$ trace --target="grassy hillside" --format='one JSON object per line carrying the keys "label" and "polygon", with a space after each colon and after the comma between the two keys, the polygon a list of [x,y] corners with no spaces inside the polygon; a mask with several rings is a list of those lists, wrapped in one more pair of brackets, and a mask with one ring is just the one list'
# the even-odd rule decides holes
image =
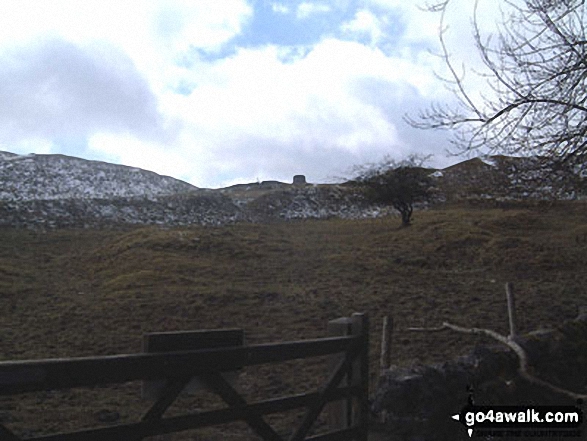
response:
{"label": "grassy hillside", "polygon": [[[480,341],[474,337],[446,334],[409,333],[407,326],[436,326],[446,319],[465,326],[487,327],[507,333],[504,282],[515,282],[521,331],[553,326],[576,315],[578,305],[587,305],[584,268],[587,261],[587,204],[578,202],[541,206],[512,205],[508,209],[455,206],[415,213],[413,227],[398,229],[399,219],[305,221],[286,223],[164,229],[155,227],[118,230],[60,230],[43,232],[0,228],[0,356],[1,360],[109,354],[140,351],[143,332],[230,327],[243,327],[249,342],[274,341],[325,336],[326,321],[358,311],[369,312],[372,324],[372,380],[376,379],[382,315],[391,314],[397,325],[392,344],[394,363],[435,362],[464,352]],[[0,398],[0,419],[21,432],[30,430],[30,418],[42,428],[43,419],[57,421],[49,430],[62,430],[73,425],[96,426],[96,411],[112,409],[121,412],[119,422],[136,419],[148,404],[137,399],[139,384],[116,387],[117,399],[102,390],[64,392],[20,397],[16,406],[14,399]],[[322,378],[320,362],[248,369],[241,384],[251,399],[270,395],[305,390]],[[189,406],[202,406],[215,402],[208,396]],[[72,406],[65,413],[63,402]]]}

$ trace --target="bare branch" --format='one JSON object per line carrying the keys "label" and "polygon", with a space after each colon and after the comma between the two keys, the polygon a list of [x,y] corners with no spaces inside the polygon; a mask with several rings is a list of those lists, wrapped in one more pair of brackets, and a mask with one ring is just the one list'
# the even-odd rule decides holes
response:
{"label": "bare branch", "polygon": [[446,7],[450,1],[447,0],[443,5],[441,10],[439,38],[442,50],[444,60],[454,80],[454,83],[457,87],[460,94],[460,98],[467,104],[468,108],[476,114],[478,118],[482,118],[482,114],[476,106],[471,98],[468,94],[463,85],[463,76],[458,75],[451,61],[451,59],[444,37],[445,32],[448,28],[444,26],[444,23],[446,11]]}
{"label": "bare branch", "polygon": [[573,399],[587,399],[587,394],[580,394],[561,388],[530,374],[527,369],[529,365],[527,356],[524,350],[517,342],[489,329],[479,328],[467,328],[452,324],[448,322],[443,322],[442,326],[434,328],[408,328],[409,331],[424,332],[436,332],[450,330],[466,334],[486,335],[502,343],[511,349],[517,356],[519,360],[519,364],[518,373],[529,382],[546,388],[552,391]]}
{"label": "bare branch", "polygon": [[[458,62],[450,53],[446,36],[449,25],[448,0],[428,4],[426,10],[439,13],[439,40],[441,51],[439,55],[447,69],[448,78],[439,77],[457,99],[457,105],[451,106],[435,103],[416,117],[405,115],[404,120],[413,127],[425,129],[447,129],[453,132],[452,142],[462,154],[479,149],[501,152],[549,156],[552,160],[574,161],[579,165],[587,156],[587,38],[585,29],[587,6],[583,0],[527,0],[523,2],[501,0],[506,7],[496,33],[483,35],[478,14],[479,0],[475,1],[472,16],[472,35],[483,69],[457,68]],[[475,77],[484,83],[486,92],[479,94],[468,87],[479,88]]]}

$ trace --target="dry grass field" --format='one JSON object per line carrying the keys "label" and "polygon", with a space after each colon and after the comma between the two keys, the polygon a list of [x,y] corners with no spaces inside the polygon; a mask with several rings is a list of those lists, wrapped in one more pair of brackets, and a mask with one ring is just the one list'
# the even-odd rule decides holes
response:
{"label": "dry grass field", "polygon": [[[57,230],[48,232],[8,229],[0,229],[0,360],[64,357],[140,352],[143,332],[244,327],[248,343],[324,337],[328,320],[360,311],[368,313],[371,320],[372,387],[376,384],[382,316],[393,315],[396,328],[391,348],[395,365],[438,362],[465,352],[481,341],[477,337],[437,333],[410,333],[405,329],[411,326],[436,326],[446,319],[464,326],[488,327],[506,334],[507,322],[504,283],[512,280],[516,288],[520,331],[553,326],[576,315],[578,306],[587,304],[587,205],[583,201],[536,206],[517,204],[504,208],[448,206],[415,213],[412,227],[398,229],[399,219],[303,221],[298,222],[186,228],[129,228],[117,230]],[[106,412],[117,412],[116,423],[137,420],[150,404],[140,400],[140,383],[107,388],[81,389],[0,398],[0,421],[22,435],[104,425],[98,418]],[[248,369],[241,376],[241,389],[248,399],[261,399],[315,388],[327,373],[322,359]],[[216,430],[189,432],[160,439],[220,440],[243,439],[239,432],[243,424]],[[168,413],[220,406],[216,399],[203,393],[182,399]],[[299,415],[273,416],[272,421],[290,421]]]}

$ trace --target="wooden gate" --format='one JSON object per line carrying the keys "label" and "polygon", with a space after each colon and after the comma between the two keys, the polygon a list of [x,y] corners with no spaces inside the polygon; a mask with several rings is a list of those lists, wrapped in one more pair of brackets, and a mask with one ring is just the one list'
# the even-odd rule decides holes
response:
{"label": "wooden gate", "polygon": [[[292,441],[367,440],[368,424],[368,346],[368,318],[363,314],[353,314],[348,321],[350,325],[348,335],[309,340],[238,346],[202,350],[146,353],[93,357],[0,362],[0,396],[47,390],[115,384],[139,380],[166,380],[158,399],[143,417],[137,422],[53,435],[38,436],[27,440],[61,441],[118,440],[141,440],[147,437],[227,423],[240,420],[244,421],[265,441],[283,441],[282,437],[263,419],[264,415],[283,412],[303,407],[307,409],[304,418],[288,440]],[[279,362],[338,353],[342,354],[337,361],[328,380],[318,391],[248,403],[222,375],[239,367]],[[222,399],[229,407],[221,409],[164,418],[163,414],[194,376],[204,380]],[[327,403],[343,400],[347,415],[344,426],[326,434],[308,436],[313,424]],[[0,423],[0,439],[10,441],[22,439]]]}

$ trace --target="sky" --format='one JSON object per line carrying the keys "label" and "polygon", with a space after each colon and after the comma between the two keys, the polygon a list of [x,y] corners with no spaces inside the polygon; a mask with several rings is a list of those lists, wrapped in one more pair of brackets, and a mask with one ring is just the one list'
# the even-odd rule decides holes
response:
{"label": "sky", "polygon": [[[429,165],[441,168],[463,159],[447,156],[449,133],[414,129],[403,121],[404,114],[415,115],[435,102],[449,102],[453,97],[436,76],[446,71],[438,56],[438,14],[422,11],[423,1],[397,0],[322,0],[318,1],[222,0],[1,0],[0,5],[0,149],[20,154],[62,154],[142,168],[183,180],[202,188],[217,188],[239,183],[273,180],[290,182],[294,174],[304,174],[310,183],[332,182],[348,176],[353,166],[381,161],[385,156],[400,160],[413,153],[434,155]],[[449,29],[446,38],[454,56],[469,61],[473,51],[470,33],[471,0],[454,0],[447,14]]]}

